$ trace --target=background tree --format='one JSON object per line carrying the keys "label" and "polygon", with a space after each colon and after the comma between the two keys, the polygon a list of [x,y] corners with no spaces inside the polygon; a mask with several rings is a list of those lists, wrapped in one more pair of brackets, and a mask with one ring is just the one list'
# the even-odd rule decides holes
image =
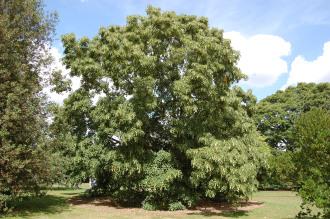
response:
{"label": "background tree", "polygon": [[[98,35],[92,39],[84,38],[77,40],[73,34],[63,36],[64,49],[64,62],[71,71],[71,76],[80,76],[82,86],[70,95],[55,115],[52,131],[55,139],[64,139],[69,136],[75,148],[69,155],[76,161],[76,169],[90,170],[89,174],[97,179],[96,192],[110,195],[123,203],[142,204],[147,209],[169,209],[174,210],[192,205],[198,198],[204,198],[233,201],[248,197],[257,187],[256,175],[259,167],[263,165],[266,148],[256,131],[252,118],[255,102],[254,96],[233,85],[245,77],[236,66],[239,54],[232,50],[229,40],[223,39],[223,31],[208,27],[207,18],[184,15],[177,15],[173,12],[162,12],[158,9],[149,6],[146,16],[129,16],[125,26],[111,26],[107,28],[101,28]],[[69,145],[62,141],[55,144],[63,146],[63,151],[69,150]],[[69,171],[72,176],[78,175],[83,178],[82,172]]]}
{"label": "background tree", "polygon": [[317,84],[313,83],[300,83],[296,86],[289,87],[283,91],[278,91],[274,94],[262,100],[257,104],[255,117],[257,125],[257,129],[266,137],[266,140],[272,148],[283,150],[293,150],[292,137],[292,131],[295,121],[301,114],[310,110],[313,108],[321,108],[330,110],[330,83],[321,83]]}
{"label": "background tree", "polygon": [[293,156],[294,156],[293,152],[288,151],[284,151],[273,149],[270,157],[269,155],[267,162],[268,166],[265,168],[260,170],[258,177],[259,185],[259,189],[268,190],[280,190],[287,189],[291,190],[297,188],[297,171],[295,165],[293,161]]}
{"label": "background tree", "polygon": [[315,108],[321,108],[330,110],[330,83],[321,83],[317,84],[313,83],[300,83],[294,87],[289,87],[283,91],[278,91],[274,94],[262,100],[257,104],[255,117],[257,128],[266,138],[267,143],[273,148],[272,153],[274,155],[269,158],[269,168],[260,172],[259,175],[259,180],[261,183],[261,187],[269,189],[275,189],[282,188],[291,189],[296,186],[297,178],[296,169],[292,159],[294,147],[293,139],[294,137],[292,133],[295,121],[301,114]]}
{"label": "background tree", "polygon": [[44,15],[42,2],[38,0],[10,0],[12,1],[0,0],[0,7],[0,93],[0,207],[0,211],[8,209],[7,201],[24,193],[35,192],[39,191],[39,186],[48,176],[46,165],[46,160],[40,149],[40,144],[44,135],[45,119],[42,94],[41,71],[48,59],[46,49],[50,42],[50,37],[52,33],[55,15]]}
{"label": "background tree", "polygon": [[[309,204],[314,205],[323,210],[323,214],[324,218],[330,218],[330,139],[330,112],[323,109],[314,109],[301,115],[295,123],[294,132],[295,155],[294,160],[298,173],[298,180],[300,187],[299,194],[303,199],[306,208]],[[308,212],[303,212],[299,215],[303,216],[303,214]],[[303,210],[309,210],[307,208]]]}

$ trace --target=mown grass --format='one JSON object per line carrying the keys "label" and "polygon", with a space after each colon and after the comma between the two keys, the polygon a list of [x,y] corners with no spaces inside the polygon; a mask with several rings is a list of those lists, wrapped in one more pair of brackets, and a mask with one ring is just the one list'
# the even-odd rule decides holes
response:
{"label": "mown grass", "polygon": [[300,199],[294,192],[286,191],[261,191],[253,195],[252,200],[258,202],[260,206],[254,209],[247,211],[236,211],[232,210],[220,211],[204,210],[170,212],[162,211],[151,212],[135,208],[122,208],[109,205],[109,202],[90,202],[87,200],[81,203],[75,203],[71,200],[77,198],[84,192],[85,189],[56,189],[48,192],[46,196],[27,199],[18,204],[17,209],[1,218],[15,219],[19,218],[36,219],[66,219],[102,218],[127,219],[131,218],[152,219],[190,219],[211,218],[209,219],[221,218],[264,219],[293,219],[299,210]]}

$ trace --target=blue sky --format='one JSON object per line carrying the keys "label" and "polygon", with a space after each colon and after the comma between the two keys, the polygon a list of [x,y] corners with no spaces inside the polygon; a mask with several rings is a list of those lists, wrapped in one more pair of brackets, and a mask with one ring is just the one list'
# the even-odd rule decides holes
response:
{"label": "blue sky", "polygon": [[245,88],[252,89],[255,95],[260,99],[297,82],[330,82],[330,0],[324,0],[278,0],[274,1],[254,0],[169,0],[123,0],[119,1],[107,0],[45,0],[46,9],[50,11],[57,11],[59,15],[59,22],[57,26],[57,34],[54,45],[61,54],[62,48],[59,36],[73,32],[79,37],[86,36],[91,37],[95,36],[101,26],[118,25],[125,25],[127,15],[136,14],[145,14],[145,8],[149,5],[157,6],[164,10],[170,10],[178,13],[191,14],[208,17],[210,26],[224,29],[226,35],[233,43],[233,47],[241,52],[241,61],[239,65],[243,72],[247,73],[250,79],[240,84]]}

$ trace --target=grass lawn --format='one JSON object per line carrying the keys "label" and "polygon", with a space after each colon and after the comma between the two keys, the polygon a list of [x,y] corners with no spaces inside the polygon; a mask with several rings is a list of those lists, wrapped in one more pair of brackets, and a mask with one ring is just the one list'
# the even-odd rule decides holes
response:
{"label": "grass lawn", "polygon": [[62,219],[82,219],[86,218],[95,219],[100,218],[127,219],[131,218],[144,219],[188,219],[211,218],[209,219],[222,218],[263,219],[293,219],[299,210],[300,199],[293,192],[285,191],[265,191],[259,192],[253,195],[251,202],[237,211],[235,211],[228,206],[204,206],[194,210],[189,210],[172,212],[162,211],[147,211],[137,208],[122,208],[114,206],[109,199],[88,200],[80,198],[79,195],[83,193],[85,189],[78,189],[76,190],[68,189],[57,190],[49,191],[46,196],[23,201],[19,206],[19,210],[15,211],[8,215],[0,218],[17,219],[15,218]]}

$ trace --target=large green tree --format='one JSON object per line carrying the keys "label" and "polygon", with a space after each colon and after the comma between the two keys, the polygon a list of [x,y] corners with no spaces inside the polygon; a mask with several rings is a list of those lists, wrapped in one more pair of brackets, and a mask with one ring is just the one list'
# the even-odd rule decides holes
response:
{"label": "large green tree", "polygon": [[[71,71],[71,76],[79,76],[81,80],[81,87],[70,95],[56,111],[52,128],[54,134],[54,147],[61,147],[65,154],[70,154],[72,164],[76,165],[67,171],[72,178],[82,179],[89,176],[95,177],[97,182],[95,191],[108,194],[122,202],[142,204],[147,209],[176,209],[191,205],[199,198],[207,198],[234,201],[248,197],[257,187],[256,174],[264,159],[267,150],[256,131],[252,116],[256,99],[251,93],[233,85],[245,77],[236,66],[239,56],[231,47],[229,40],[224,39],[222,30],[209,27],[207,18],[184,15],[177,15],[173,12],[162,12],[158,9],[149,6],[146,16],[129,16],[125,26],[112,26],[100,29],[99,34],[92,39],[84,37],[78,40],[73,34],[63,36],[64,52],[64,63]],[[70,144],[66,144],[65,139],[70,139]],[[64,139],[56,143],[55,139]]]}
{"label": "large green tree", "polygon": [[263,188],[292,188],[297,186],[297,171],[292,159],[295,145],[293,141],[294,137],[293,133],[292,133],[295,121],[302,113],[307,112],[314,108],[321,108],[330,110],[330,83],[321,83],[317,84],[313,83],[300,83],[296,86],[291,86],[284,90],[279,90],[274,94],[260,101],[257,105],[254,117],[257,125],[257,128],[266,138],[267,143],[273,148],[272,153],[274,155],[269,157],[269,167],[266,171],[261,171],[259,175],[259,180]]}
{"label": "large green tree", "polygon": [[44,14],[42,2],[38,0],[0,0],[0,7],[0,107],[0,211],[7,209],[7,201],[24,193],[38,191],[39,184],[43,182],[48,173],[45,167],[45,159],[39,149],[45,125],[44,118],[43,99],[41,93],[42,86],[41,77],[44,67],[48,63],[48,59],[46,51],[50,41],[50,37],[53,30],[54,16]]}
{"label": "large green tree", "polygon": [[301,114],[310,110],[313,108],[321,108],[330,110],[330,83],[321,83],[317,84],[313,83],[300,83],[296,86],[287,87],[287,89],[278,91],[274,94],[260,101],[257,105],[255,117],[258,129],[266,138],[266,140],[273,148],[283,150],[293,150],[292,137],[292,131],[294,122]]}
{"label": "large green tree", "polygon": [[[300,186],[299,194],[301,195],[304,201],[305,207],[309,204],[314,205],[323,210],[323,214],[324,218],[330,218],[330,139],[330,112],[323,109],[312,109],[312,110],[301,115],[297,120],[294,127],[294,136],[293,140],[295,145],[294,161],[297,168],[298,178],[298,182]],[[309,211],[303,211],[299,214],[302,216]]]}

